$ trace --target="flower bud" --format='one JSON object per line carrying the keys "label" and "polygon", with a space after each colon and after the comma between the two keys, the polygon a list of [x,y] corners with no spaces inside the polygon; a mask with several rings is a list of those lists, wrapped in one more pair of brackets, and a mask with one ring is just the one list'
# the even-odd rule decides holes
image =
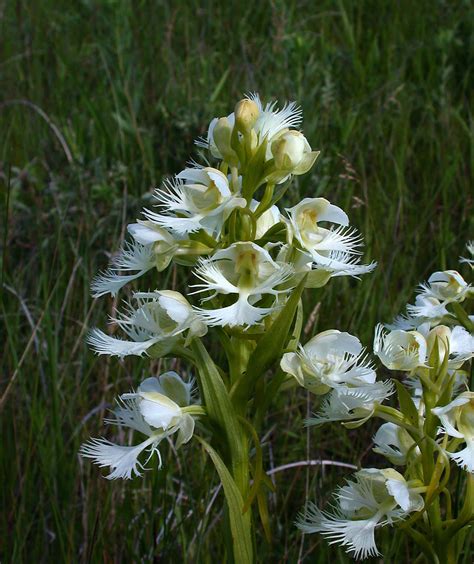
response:
{"label": "flower bud", "polygon": [[289,130],[284,133],[275,140],[271,146],[271,151],[273,155],[276,169],[282,171],[298,175],[306,173],[313,165],[319,153],[311,150],[309,143],[301,132],[293,130]]}
{"label": "flower bud", "polygon": [[229,162],[233,161],[237,157],[231,146],[231,137],[233,129],[232,125],[227,117],[222,117],[217,122],[213,130],[213,140],[218,150],[225,160]]}
{"label": "flower bud", "polygon": [[281,136],[272,143],[271,149],[275,162],[276,168],[284,170],[290,170],[296,167],[302,159],[304,155],[307,142],[303,134],[297,131],[288,131]]}
{"label": "flower bud", "polygon": [[442,363],[446,354],[449,353],[451,333],[451,331],[446,325],[440,325],[433,328],[428,334],[426,339],[428,348],[428,357],[430,356],[437,342],[439,359],[439,362]]}
{"label": "flower bud", "polygon": [[235,116],[236,126],[239,131],[243,133],[249,132],[255,123],[259,115],[259,109],[257,105],[253,100],[247,99],[243,99],[236,104],[234,111]]}

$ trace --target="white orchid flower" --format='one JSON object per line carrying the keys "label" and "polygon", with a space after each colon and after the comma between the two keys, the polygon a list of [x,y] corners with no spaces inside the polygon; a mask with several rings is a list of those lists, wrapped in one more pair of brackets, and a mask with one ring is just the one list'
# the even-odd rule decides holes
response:
{"label": "white orchid flower", "polygon": [[462,393],[444,407],[436,407],[431,410],[440,420],[443,430],[450,436],[465,442],[467,446],[460,451],[454,452],[447,452],[448,456],[454,460],[460,467],[474,474],[474,392],[468,391]]}
{"label": "white orchid flower", "polygon": [[419,293],[425,296],[435,298],[444,304],[454,301],[463,301],[471,287],[466,282],[459,272],[455,270],[437,271],[431,275],[426,283],[420,284]]}
{"label": "white orchid flower", "polygon": [[123,248],[111,262],[109,269],[95,277],[91,285],[92,295],[97,298],[109,293],[114,297],[120,289],[128,283],[140,277],[150,270],[155,267],[160,271],[164,270],[170,263],[179,247],[178,243],[169,232],[147,221],[138,221],[137,223],[128,225],[127,229],[134,239],[133,243],[126,242]]}
{"label": "white orchid flower", "polygon": [[412,331],[394,330],[389,332],[385,330],[382,324],[378,324],[375,330],[375,334],[373,348],[374,352],[385,366],[391,370],[411,371],[419,367],[426,366],[427,356],[427,344],[424,336],[419,331]]}
{"label": "white orchid flower", "polygon": [[390,468],[381,470],[370,468],[355,473],[353,481],[349,481],[336,492],[336,506],[333,512],[322,511],[314,504],[310,504],[306,512],[299,516],[297,525],[304,533],[320,533],[334,543],[342,545],[357,560],[379,555],[375,540],[375,530],[380,527],[393,524],[406,518],[410,513],[423,510],[424,504],[423,498],[404,478],[400,473]]}
{"label": "white orchid flower", "polygon": [[[347,214],[340,208],[332,204],[324,198],[305,198],[297,205],[288,209],[290,240],[296,239],[304,251],[308,253],[316,267],[328,271],[334,276],[348,275],[357,276],[372,271],[377,264],[373,262],[368,265],[360,265],[362,238],[354,228],[350,228]],[[329,229],[320,225],[321,222],[328,222],[339,227]]]}
{"label": "white orchid flower", "polygon": [[202,229],[212,236],[219,235],[226,220],[236,207],[246,207],[246,200],[231,191],[227,176],[217,169],[207,167],[203,168],[188,168],[179,173],[174,181],[166,183],[166,190],[156,190],[155,196],[164,213],[158,213],[148,210],[144,211],[145,216],[154,224],[160,227],[168,229],[180,236],[184,236]]}
{"label": "white orchid flower", "polygon": [[[155,266],[155,256],[152,248],[138,243],[129,243],[127,242],[119,252],[117,256],[112,259],[109,269],[101,273],[94,278],[91,285],[92,297],[97,298],[109,293],[114,297],[120,289],[128,283],[140,277]],[[133,273],[131,274],[119,274],[124,271]]]}
{"label": "white orchid flower", "polygon": [[462,257],[460,257],[460,262],[468,264],[471,268],[474,268],[474,240],[470,241],[466,244],[466,248],[470,255],[470,258]]}
{"label": "white orchid flower", "polygon": [[179,292],[166,290],[146,293],[135,293],[134,298],[138,304],[138,308],[129,305],[126,313],[113,320],[131,340],[126,340],[110,336],[98,329],[93,329],[86,340],[98,355],[105,354],[121,357],[132,355],[141,356],[146,353],[152,355],[161,356],[170,352],[184,332],[188,330],[188,338],[204,335],[207,330],[206,326],[196,315],[188,301]]}
{"label": "white orchid flower", "polygon": [[[95,438],[81,446],[80,453],[84,458],[90,458],[101,467],[110,467],[110,473],[106,479],[130,479],[136,476],[141,476],[141,471],[156,452],[161,469],[162,461],[158,447],[161,441],[177,432],[178,437],[175,447],[177,448],[191,439],[194,431],[194,420],[190,412],[192,382],[188,385],[174,372],[166,372],[158,378],[152,377],[142,382],[136,393],[123,394],[118,402],[118,406],[114,411],[115,418],[106,420],[109,423],[130,428],[148,437],[135,446],[124,446],[115,444],[104,438]],[[148,455],[144,463],[139,462],[139,457],[143,451],[148,451]]]}
{"label": "white orchid flower", "polygon": [[373,451],[386,457],[391,462],[396,465],[405,465],[407,460],[407,456],[409,452],[420,452],[414,441],[405,429],[391,422],[388,422],[381,425],[373,438],[374,446]]}
{"label": "white orchid flower", "polygon": [[[260,322],[264,317],[273,312],[280,306],[275,299],[281,294],[290,292],[291,288],[281,289],[276,289],[290,280],[294,272],[290,265],[280,264],[274,261],[266,250],[251,242],[237,242],[227,248],[217,251],[212,257],[201,261],[195,272],[201,283],[191,286],[198,289],[193,293],[212,292],[211,296],[204,298],[202,302],[210,301],[217,294],[233,296],[237,298],[231,305],[214,309],[194,308],[208,325],[235,326],[250,326]],[[274,297],[273,304],[264,306],[256,305],[265,296]]]}
{"label": "white orchid flower", "polygon": [[310,426],[323,424],[327,422],[331,422],[340,421],[352,427],[360,426],[372,417],[376,407],[385,401],[389,396],[393,394],[393,384],[389,381],[379,381],[369,385],[355,387],[341,386],[333,389],[325,398],[318,413],[306,420],[306,425]]}
{"label": "white orchid flower", "polygon": [[375,383],[376,376],[373,366],[366,354],[358,338],[347,333],[336,330],[327,330],[313,337],[304,346],[300,346],[298,352],[284,353],[280,365],[283,371],[293,376],[297,381],[299,385],[304,387],[316,394],[326,394],[330,389],[343,385],[362,386]]}

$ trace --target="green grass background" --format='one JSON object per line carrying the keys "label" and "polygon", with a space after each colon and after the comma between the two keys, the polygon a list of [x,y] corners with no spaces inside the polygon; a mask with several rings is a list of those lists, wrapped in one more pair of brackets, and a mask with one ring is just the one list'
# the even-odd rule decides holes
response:
{"label": "green grass background", "polygon": [[[324,196],[345,209],[366,239],[366,259],[378,260],[378,270],[361,281],[335,280],[322,291],[306,293],[308,312],[320,305],[309,333],[330,328],[353,331],[369,346],[375,322],[390,320],[412,296],[415,285],[436,268],[454,268],[472,231],[472,75],[474,14],[470,1],[229,1],[8,0],[0,3],[0,168],[2,256],[0,478],[0,561],[5,562],[223,562],[226,544],[220,532],[222,493],[207,512],[219,480],[195,443],[176,452],[164,447],[165,467],[133,482],[107,482],[97,469],[76,456],[81,441],[102,431],[102,420],[115,395],[137,384],[142,377],[174,363],[97,359],[84,345],[85,332],[93,325],[103,326],[117,303],[108,298],[93,301],[88,291],[91,278],[121,243],[127,223],[134,220],[164,175],[178,172],[195,151],[193,140],[204,132],[211,117],[228,114],[244,92],[259,91],[264,99],[297,100],[304,109],[304,132],[321,157],[312,172],[299,180],[285,202],[291,206],[304,196]],[[368,465],[384,464],[369,449],[374,423],[349,433],[337,424],[308,434],[301,426],[308,410],[315,406],[302,389],[278,399],[266,422],[265,452],[267,468],[312,458]],[[276,472],[277,494],[270,497],[273,537],[270,545],[257,535],[260,562],[347,562],[345,553],[315,536],[302,538],[292,524],[307,495],[322,502],[349,471],[328,467]],[[386,562],[411,562],[417,553],[392,529],[379,535]],[[141,288],[187,287],[186,271],[145,278]]]}

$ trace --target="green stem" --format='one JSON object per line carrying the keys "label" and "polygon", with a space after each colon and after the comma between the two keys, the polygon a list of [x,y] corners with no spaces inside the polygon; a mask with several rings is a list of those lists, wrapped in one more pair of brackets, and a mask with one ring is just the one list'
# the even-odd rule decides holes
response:
{"label": "green stem", "polygon": [[401,412],[394,408],[387,406],[381,405],[377,405],[374,411],[374,416],[378,417],[388,422],[391,422],[399,426],[404,428],[412,433],[419,434],[418,430],[414,426],[409,423]]}

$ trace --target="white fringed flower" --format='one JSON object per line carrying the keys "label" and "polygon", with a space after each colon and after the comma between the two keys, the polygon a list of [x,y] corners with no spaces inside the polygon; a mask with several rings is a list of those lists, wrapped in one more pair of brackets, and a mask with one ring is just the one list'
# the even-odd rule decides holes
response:
{"label": "white fringed flower", "polygon": [[[299,204],[287,210],[289,217],[290,242],[295,238],[303,250],[307,252],[316,268],[327,270],[334,276],[350,275],[357,276],[372,271],[377,265],[373,262],[367,266],[360,263],[361,248],[363,244],[362,238],[354,228],[350,228],[348,217],[344,211],[323,198],[305,198]],[[321,222],[329,222],[339,227],[329,229],[320,225]]]}
{"label": "white fringed flower", "polygon": [[[127,242],[115,258],[114,257],[108,270],[96,276],[91,285],[92,295],[96,298],[109,293],[113,296],[125,285],[143,275],[154,267],[160,272],[168,266],[179,247],[178,243],[169,232],[147,221],[140,221],[134,224],[129,224],[127,228],[134,239],[131,243]],[[134,272],[131,274],[120,274],[120,272]]]}
{"label": "white fringed flower", "polygon": [[423,497],[413,489],[400,473],[390,468],[381,470],[370,468],[355,473],[353,481],[349,481],[336,492],[336,506],[333,512],[322,511],[314,504],[310,504],[307,510],[298,517],[297,525],[304,533],[320,533],[332,543],[341,544],[357,560],[379,555],[375,540],[375,529],[405,519],[410,513],[424,509]]}
{"label": "white fringed flower", "polygon": [[454,270],[437,271],[431,275],[426,283],[422,283],[419,288],[420,294],[429,297],[435,298],[445,304],[454,301],[463,301],[470,288],[460,273]]}
{"label": "white fringed flower", "polygon": [[[194,308],[208,325],[233,326],[251,326],[256,324],[279,307],[275,300],[280,294],[289,292],[292,288],[276,289],[281,285],[288,282],[294,273],[291,266],[275,262],[266,250],[253,243],[247,242],[237,242],[227,248],[217,251],[211,258],[201,261],[195,272],[201,283],[191,286],[198,289],[193,293],[211,292],[210,296],[203,299],[202,303],[213,299],[217,294],[233,296],[237,298],[231,305],[214,309]],[[264,296],[272,297],[274,302],[269,305],[257,305]]]}
{"label": "white fringed flower", "polygon": [[[92,294],[95,299],[109,293],[114,297],[120,289],[128,283],[140,277],[155,266],[155,258],[152,247],[135,242],[131,243],[125,243],[124,247],[112,261],[108,270],[95,277],[91,285]],[[120,272],[130,272],[133,274],[120,274]]]}
{"label": "white fringed flower", "polygon": [[407,456],[409,452],[420,452],[414,441],[405,429],[391,422],[388,422],[381,425],[373,438],[374,446],[373,451],[386,457],[391,462],[396,465],[405,465],[407,460]]}
{"label": "white fringed flower", "polygon": [[296,352],[284,354],[280,364],[283,371],[293,376],[299,384],[316,394],[326,394],[330,389],[343,385],[362,386],[375,383],[376,376],[373,366],[366,354],[358,338],[347,333],[336,330],[329,330],[316,335]]}
{"label": "white fringed flower", "polygon": [[391,370],[410,371],[422,366],[426,366],[427,354],[427,344],[423,335],[417,331],[411,331],[395,330],[387,332],[381,323],[376,326],[373,348],[375,353],[380,359],[385,366]]}
{"label": "white fringed flower", "polygon": [[119,314],[118,319],[113,319],[123,331],[131,340],[125,340],[110,336],[98,329],[94,329],[89,335],[87,341],[97,354],[105,354],[122,357],[129,355],[141,356],[146,353],[156,357],[169,353],[185,331],[188,331],[188,338],[205,335],[207,329],[204,323],[197,317],[188,301],[178,292],[165,290],[146,293],[135,293],[134,298],[139,306],[135,308],[129,305],[125,314]]}
{"label": "white fringed flower", "polygon": [[155,196],[164,213],[158,213],[148,210],[144,211],[145,216],[154,224],[170,230],[180,236],[184,236],[202,229],[212,236],[219,235],[225,222],[233,210],[238,207],[246,207],[246,200],[231,191],[227,177],[221,171],[207,166],[206,168],[188,168],[179,173],[174,181],[166,183],[166,189],[156,191]]}
{"label": "white fringed flower", "polygon": [[448,456],[454,460],[460,467],[474,474],[474,392],[468,392],[463,392],[446,406],[433,408],[432,411],[440,420],[443,430],[450,436],[465,442],[467,447],[457,452],[447,452]]}
{"label": "white fringed flower", "polygon": [[306,420],[306,425],[310,426],[323,424],[329,422],[339,421],[352,428],[359,426],[366,422],[373,414],[377,406],[387,399],[393,392],[393,384],[389,381],[379,381],[370,385],[354,387],[342,386],[335,388],[325,397],[320,410],[317,414]]}
{"label": "white fringed flower", "polygon": [[463,301],[471,290],[471,286],[467,284],[463,277],[456,270],[449,270],[445,271],[439,271],[432,274],[427,282],[420,284],[417,297],[414,304],[407,305],[408,316],[403,319],[407,322],[411,322],[413,327],[428,321],[433,325],[440,322],[443,317],[449,314],[446,306],[450,303]]}
{"label": "white fringed flower", "polygon": [[[176,449],[190,440],[194,430],[194,419],[185,409],[191,402],[191,392],[192,384],[187,384],[174,372],[168,372],[158,377],[147,378],[139,387],[136,393],[123,394],[114,413],[115,417],[105,422],[129,428],[143,434],[149,438],[134,446],[124,446],[115,444],[103,438],[94,438],[80,447],[80,454],[86,458],[90,458],[101,467],[110,467],[110,473],[106,479],[130,479],[136,476],[141,476],[141,472],[154,454],[157,453],[160,468],[162,461],[158,446],[163,439],[177,433]],[[148,451],[148,456],[143,463],[138,460],[143,451]]]}

